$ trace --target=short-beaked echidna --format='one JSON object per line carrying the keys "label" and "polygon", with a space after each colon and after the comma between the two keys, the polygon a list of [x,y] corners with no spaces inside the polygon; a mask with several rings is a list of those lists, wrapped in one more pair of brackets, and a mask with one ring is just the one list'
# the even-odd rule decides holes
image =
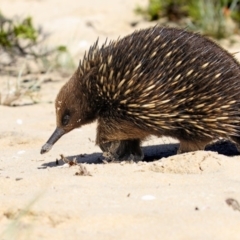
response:
{"label": "short-beaked echidna", "polygon": [[240,141],[240,66],[232,55],[212,41],[200,35],[183,30],[156,26],[152,28],[136,31],[124,38],[106,43],[101,46],[96,42],[85,55],[78,68],[68,82],[63,86],[58,95],[55,103],[57,119],[57,128],[47,142],[42,148],[41,153],[49,151],[54,143],[64,134],[74,129],[97,120],[98,124],[96,142],[103,150],[111,153],[115,158],[141,160],[143,156],[140,146],[141,141],[145,139],[150,135],[160,136],[170,136],[180,141],[179,153],[204,149],[209,142],[220,137],[230,139],[238,145]]}

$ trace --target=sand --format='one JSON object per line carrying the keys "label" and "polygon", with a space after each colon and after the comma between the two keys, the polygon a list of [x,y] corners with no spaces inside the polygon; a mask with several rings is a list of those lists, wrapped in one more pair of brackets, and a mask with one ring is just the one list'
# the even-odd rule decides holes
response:
{"label": "sand", "polygon": [[[96,123],[85,126],[62,137],[48,154],[40,155],[40,149],[55,128],[55,115],[53,102],[58,91],[71,75],[64,77],[51,74],[51,81],[47,81],[42,84],[39,104],[16,107],[0,106],[0,239],[131,239],[169,239],[173,240],[240,239],[240,205],[240,157],[232,143],[222,142],[210,147],[205,151],[176,155],[178,143],[170,138],[152,138],[145,142],[143,149],[148,161],[136,163],[102,163],[102,154],[100,148],[95,145]],[[132,0],[72,1],[58,0],[0,0],[0,10],[9,17],[17,14],[21,16],[32,15],[36,24],[40,24],[52,34],[49,39],[49,44],[67,44],[76,63],[86,49],[99,37],[101,41],[126,35],[136,29],[156,24],[146,23],[133,13],[133,9],[138,5],[146,5],[148,1]],[[60,154],[80,164],[71,166],[60,159]],[[240,51],[240,45],[236,44],[230,47],[226,42],[224,46],[231,52]],[[89,174],[81,175],[80,167],[84,167]],[[7,76],[1,76],[2,83],[7,80]],[[134,27],[130,25],[139,21],[138,25]]]}

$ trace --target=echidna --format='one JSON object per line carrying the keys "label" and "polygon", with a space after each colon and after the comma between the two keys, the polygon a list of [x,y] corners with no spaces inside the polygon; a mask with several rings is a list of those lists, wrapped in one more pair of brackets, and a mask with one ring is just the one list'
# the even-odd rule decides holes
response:
{"label": "echidna", "polygon": [[209,142],[220,137],[227,138],[240,145],[240,66],[233,56],[212,41],[200,35],[183,30],[156,26],[148,29],[136,31],[125,37],[99,46],[98,41],[93,45],[80,63],[78,68],[68,82],[63,86],[58,95],[55,103],[57,119],[57,128],[47,142],[42,148],[41,153],[47,152],[60,137],[73,129],[97,120],[98,124],[96,142],[103,151],[110,152],[114,158],[140,160],[144,157],[139,144],[150,135],[160,136],[170,136],[180,141],[179,153],[204,149]]}

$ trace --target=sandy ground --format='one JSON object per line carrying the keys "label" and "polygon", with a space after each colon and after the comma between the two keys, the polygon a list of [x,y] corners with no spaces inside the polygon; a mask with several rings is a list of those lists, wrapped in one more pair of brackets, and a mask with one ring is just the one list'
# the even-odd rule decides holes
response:
{"label": "sandy ground", "polygon": [[[151,139],[145,143],[143,147],[147,160],[162,160],[136,163],[119,163],[103,164],[101,150],[94,144],[96,124],[95,123],[73,131],[60,140],[47,155],[40,155],[40,149],[55,128],[55,116],[53,102],[59,89],[68,78],[53,77],[52,81],[43,83],[41,91],[41,104],[11,108],[0,105],[0,239],[150,239],[179,239],[184,240],[193,239],[197,240],[216,239],[240,239],[240,205],[240,158],[234,146],[225,142],[213,145],[205,151],[176,155],[177,142],[169,138]],[[145,6],[147,1],[131,0],[76,1],[54,0],[1,0],[0,8],[5,15],[10,16],[17,14],[21,16],[32,15],[36,22],[52,33],[48,44],[67,44],[76,62],[99,35],[101,42],[107,37],[116,38],[131,32],[135,29],[149,25],[143,22],[133,28],[131,24],[139,20],[138,16],[134,15],[133,10],[137,4]],[[92,176],[78,176],[80,166],[69,166],[61,161],[56,165],[60,153],[81,163]],[[240,51],[240,44],[227,49],[232,52]],[[1,78],[2,82],[6,80],[6,76]]]}

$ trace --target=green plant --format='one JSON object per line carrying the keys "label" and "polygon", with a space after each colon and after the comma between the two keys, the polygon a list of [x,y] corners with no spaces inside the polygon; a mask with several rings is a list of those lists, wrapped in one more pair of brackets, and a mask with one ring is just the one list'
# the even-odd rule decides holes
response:
{"label": "green plant", "polygon": [[1,13],[0,16],[0,53],[6,52],[11,61],[14,61],[16,57],[30,55],[36,57],[40,57],[44,55],[49,54],[49,52],[42,53],[38,53],[38,52],[34,50],[34,47],[39,44],[41,40],[38,39],[42,37],[41,29],[34,28],[32,22],[32,18],[28,17],[22,20],[13,20],[5,18]]}
{"label": "green plant", "polygon": [[231,15],[232,19],[234,19],[238,24],[239,26],[240,24],[240,0],[233,0],[230,5],[229,8]]}
{"label": "green plant", "polygon": [[43,45],[43,41],[49,36],[40,28],[35,28],[31,17],[27,17],[23,19],[9,19],[5,17],[0,13],[0,54],[3,56],[0,60],[0,72],[4,70],[6,66],[10,66],[14,64],[21,58],[27,59],[28,61],[32,59],[36,60],[40,59],[41,62],[46,65],[47,69],[52,65],[52,68],[57,67],[65,67],[65,64],[58,64],[57,62],[53,62],[53,59],[58,60],[59,57],[63,55],[68,56],[68,63],[66,68],[73,64],[71,57],[66,46],[57,46],[50,49]]}
{"label": "green plant", "polygon": [[144,9],[140,7],[139,6],[136,10],[137,13],[145,15],[151,21],[157,20],[158,19],[162,17],[166,17],[171,21],[175,21],[180,19],[181,17],[186,16],[186,4],[190,1],[184,0],[149,0],[148,8]]}
{"label": "green plant", "polygon": [[240,1],[238,0],[165,0],[150,0],[147,9],[142,9],[138,7],[137,12],[141,14],[147,15],[149,20],[156,20],[162,17],[167,17],[168,20],[173,21],[177,21],[181,19],[186,19],[187,16],[186,24],[189,28],[195,30],[200,31],[204,34],[209,35],[218,39],[223,38],[235,32],[234,22],[232,22],[232,26],[229,29],[229,25],[231,18],[240,22],[240,11],[239,7]]}
{"label": "green plant", "polygon": [[149,13],[150,19],[151,20],[155,20],[159,18],[160,15],[161,17],[161,10],[163,9],[163,5],[164,5],[163,1],[155,0],[150,0],[149,3],[149,4],[147,11],[148,15]]}
{"label": "green plant", "polygon": [[189,16],[193,19],[196,28],[201,30],[205,35],[208,35],[216,38],[219,39],[223,38],[227,36],[227,30],[226,17],[224,14],[223,8],[227,5],[227,0],[217,1],[211,0],[203,0],[201,1],[194,1],[189,9]]}
{"label": "green plant", "polygon": [[[62,45],[50,48],[45,45],[43,41],[49,36],[43,32],[41,28],[35,28],[31,17],[27,17],[23,19],[8,19],[0,13],[0,73],[7,75],[14,75],[16,79],[6,80],[6,92],[2,88],[0,91],[0,104],[10,106],[14,105],[16,100],[22,100],[23,97],[27,97],[31,99],[32,103],[36,103],[39,102],[39,91],[46,75],[51,71],[56,70],[62,73],[71,70],[75,67],[73,60],[66,46]],[[30,84],[22,84],[25,79],[26,81],[26,74]],[[35,77],[37,73],[38,77]]]}

